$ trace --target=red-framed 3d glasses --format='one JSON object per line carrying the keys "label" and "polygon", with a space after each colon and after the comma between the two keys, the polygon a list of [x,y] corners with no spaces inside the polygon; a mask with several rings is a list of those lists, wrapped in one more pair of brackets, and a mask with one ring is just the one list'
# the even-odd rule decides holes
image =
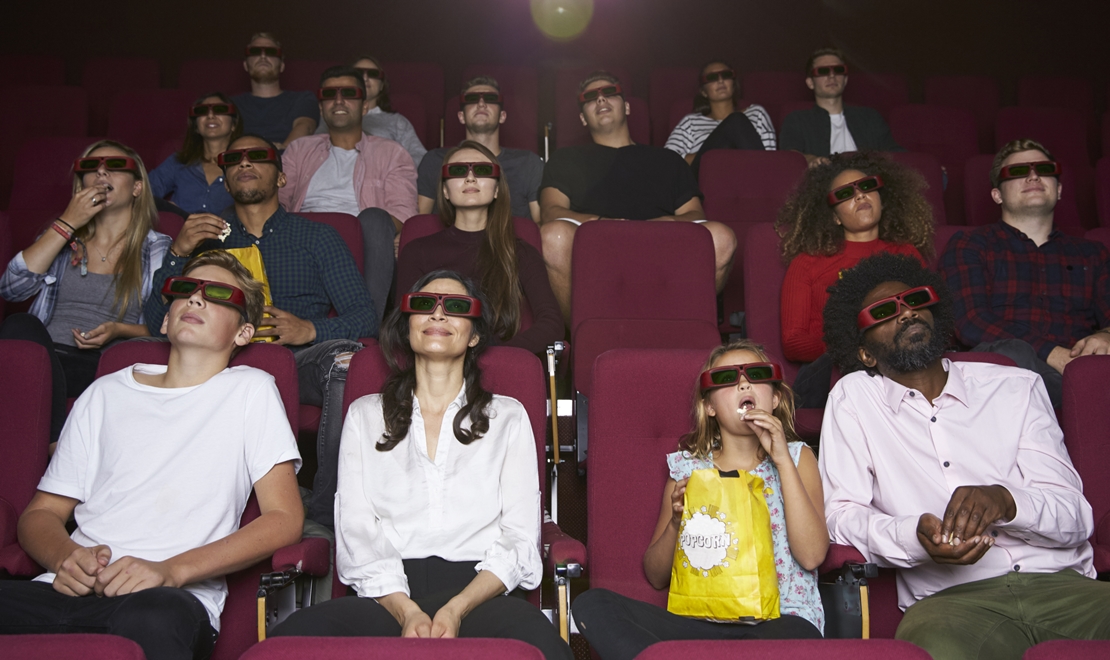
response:
{"label": "red-framed 3d glasses", "polygon": [[176,276],[165,279],[161,293],[168,298],[189,298],[199,289],[203,298],[208,301],[236,308],[246,318],[246,304],[245,295],[242,290],[235,286],[220,282],[197,279],[183,276]]}
{"label": "red-framed 3d glasses", "polygon": [[282,58],[282,53],[281,49],[276,47],[256,46],[247,46],[245,49],[245,57],[257,57],[265,55],[265,56],[275,58]]}
{"label": "red-framed 3d glasses", "polygon": [[447,315],[472,318],[478,318],[482,315],[481,300],[466,295],[416,292],[405,294],[402,298],[400,310],[405,313],[432,314],[437,307],[442,306],[443,313]]}
{"label": "red-framed 3d glasses", "polygon": [[939,298],[935,290],[928,285],[908,289],[898,294],[877,301],[862,310],[857,317],[857,325],[860,330],[866,330],[878,324],[891,319],[897,317],[903,306],[912,310],[931,306],[939,302]]}
{"label": "red-framed 3d glasses", "polygon": [[872,175],[854,181],[836,188],[828,193],[827,198],[829,206],[835,206],[856,196],[857,192],[862,193],[872,192],[881,189],[884,185],[881,177],[877,175]]}
{"label": "red-framed 3d glasses", "polygon": [[217,155],[217,165],[223,168],[240,164],[244,159],[253,163],[260,163],[267,162],[276,163],[277,159],[277,154],[275,150],[268,147],[255,147],[225,151]]}
{"label": "red-framed 3d glasses", "polygon": [[476,104],[483,102],[488,105],[503,105],[503,98],[498,92],[470,92],[460,95],[460,105],[463,106]]}
{"label": "red-framed 3d glasses", "polygon": [[581,93],[578,98],[579,103],[582,104],[594,101],[601,97],[606,97],[623,96],[622,87],[618,84],[614,84],[588,90]]}
{"label": "red-framed 3d glasses", "polygon": [[75,160],[73,170],[75,174],[95,173],[103,166],[106,171],[125,171],[133,173],[138,173],[138,167],[136,161],[130,157],[116,156],[110,156],[92,157],[82,157]]}
{"label": "red-framed 3d glasses", "polygon": [[831,75],[847,75],[848,71],[848,68],[846,64],[840,64],[838,65],[827,65],[814,67],[810,72],[810,77],[816,78],[819,77],[825,77]]}
{"label": "red-framed 3d glasses", "polygon": [[385,73],[379,69],[374,68],[356,67],[352,67],[363,74],[363,76],[378,79],[384,81],[385,79]]}
{"label": "red-framed 3d glasses", "polygon": [[1002,167],[999,173],[999,181],[1022,178],[1021,179],[1028,177],[1031,171],[1037,174],[1038,177],[1059,177],[1062,172],[1062,168],[1059,162],[1053,161],[1039,161],[1035,162],[1017,163]]}
{"label": "red-framed 3d glasses", "polygon": [[353,86],[343,86],[341,87],[324,87],[317,90],[316,95],[319,101],[343,99],[356,100],[365,98],[365,93],[363,89]]}
{"label": "red-framed 3d glasses", "polygon": [[731,69],[726,69],[708,73],[701,76],[701,83],[706,84],[711,82],[715,82],[723,80],[733,80],[737,77],[735,71]]}
{"label": "red-framed 3d glasses", "polygon": [[442,166],[442,179],[466,178],[472,175],[476,178],[500,178],[501,174],[499,165],[487,162],[453,162]]}
{"label": "red-framed 3d glasses", "polygon": [[759,362],[737,365],[732,365],[716,367],[702,372],[700,379],[700,386],[702,394],[714,388],[731,386],[738,383],[742,373],[749,383],[781,382],[783,378],[781,366],[771,362]]}
{"label": "red-framed 3d glasses", "polygon": [[192,106],[189,113],[190,117],[203,117],[209,114],[218,115],[229,115],[233,116],[238,114],[236,106],[230,103],[203,103]]}

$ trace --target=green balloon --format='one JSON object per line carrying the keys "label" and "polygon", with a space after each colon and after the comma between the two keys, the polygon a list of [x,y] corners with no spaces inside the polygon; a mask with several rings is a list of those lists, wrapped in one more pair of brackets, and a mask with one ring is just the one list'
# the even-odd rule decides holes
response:
{"label": "green balloon", "polygon": [[547,36],[556,41],[567,41],[575,39],[588,27],[593,13],[593,0],[530,0],[531,11],[534,23]]}

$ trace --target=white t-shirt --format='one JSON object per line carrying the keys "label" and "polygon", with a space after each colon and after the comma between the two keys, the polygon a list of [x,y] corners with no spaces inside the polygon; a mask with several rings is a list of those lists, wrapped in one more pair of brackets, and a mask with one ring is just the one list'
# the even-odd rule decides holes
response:
{"label": "white t-shirt", "polygon": [[359,153],[356,149],[346,150],[331,144],[328,158],[313,175],[308,186],[303,204],[300,210],[306,212],[341,212],[357,216],[360,211],[358,199],[355,194],[354,177],[355,166]]}
{"label": "white t-shirt", "polygon": [[[109,545],[113,562],[126,555],[158,562],[235,533],[253,485],[279,463],[291,460],[300,468],[300,457],[275,381],[267,372],[240,365],[223,370],[199,386],[167,389],[137,383],[130,367],[96,380],[76,402],[62,431],[56,451],[37,489],[79,500],[74,513],[78,527],[70,537],[81,546]],[[228,589],[222,577],[184,586],[203,603],[216,631]],[[139,364],[133,368],[144,374],[164,373],[167,366]],[[37,576],[36,581],[53,582],[54,572]]]}
{"label": "white t-shirt", "polygon": [[[353,586],[360,597],[378,597],[397,592],[410,593],[401,560],[437,556],[450,561],[479,561],[475,571],[490,570],[510,591],[519,586],[534,590],[543,575],[540,554],[540,500],[536,447],[528,415],[522,404],[513,398],[494,395],[490,408],[490,427],[484,436],[464,446],[453,434],[453,419],[466,400],[463,389],[444,413],[434,462],[428,455],[424,424],[418,400],[414,397],[412,421],[407,437],[387,453],[375,449],[385,429],[380,394],[361,397],[350,406],[341,441],[336,504],[336,567],[342,583]],[[462,427],[471,428],[467,419]]]}
{"label": "white t-shirt", "polygon": [[846,123],[845,114],[830,114],[831,129],[830,146],[830,154],[843,153],[857,151],[857,146],[850,132]]}

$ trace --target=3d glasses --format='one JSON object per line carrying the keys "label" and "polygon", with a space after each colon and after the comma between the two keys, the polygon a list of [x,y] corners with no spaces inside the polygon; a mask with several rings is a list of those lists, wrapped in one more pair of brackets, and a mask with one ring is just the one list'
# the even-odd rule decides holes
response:
{"label": "3d glasses", "polygon": [[857,180],[836,188],[827,194],[827,199],[829,206],[835,206],[854,197],[858,193],[866,193],[878,190],[883,187],[883,182],[881,177],[877,175],[872,175]]}
{"label": "3d glasses", "polygon": [[700,378],[700,386],[702,394],[714,388],[731,386],[738,383],[742,373],[749,383],[781,382],[783,378],[781,366],[771,362],[758,362],[738,365],[731,365],[712,368],[703,372]]}
{"label": "3d glasses", "polygon": [[324,87],[317,90],[316,95],[319,101],[343,99],[356,100],[365,98],[365,93],[363,89],[353,86],[345,87]]}
{"label": "3d glasses", "polygon": [[190,109],[189,117],[203,117],[209,114],[218,115],[238,115],[236,105],[229,103],[204,103],[195,105]]}
{"label": "3d glasses", "polygon": [[134,173],[138,173],[138,167],[136,161],[130,157],[116,156],[103,156],[101,157],[84,157],[75,160],[73,170],[75,174],[81,174],[97,172],[103,164],[104,170],[111,171],[125,171]]}
{"label": "3d glasses", "polygon": [[365,77],[368,77],[385,81],[385,75],[383,71],[375,68],[371,68],[353,67]]}
{"label": "3d glasses", "polygon": [[236,308],[245,318],[246,314],[246,304],[245,295],[242,290],[235,286],[219,282],[203,280],[182,276],[176,276],[165,279],[161,293],[168,298],[189,298],[199,289],[203,298],[208,301]]}
{"label": "3d glasses", "polygon": [[502,105],[503,99],[499,93],[493,92],[471,92],[460,95],[460,102],[461,106],[476,104],[483,102],[488,105]]}
{"label": "3d glasses", "polygon": [[707,73],[701,76],[701,83],[704,84],[712,82],[716,82],[722,80],[732,80],[736,78],[736,74],[734,70],[728,69]]}
{"label": "3d glasses", "polygon": [[594,101],[601,97],[607,97],[622,96],[623,93],[620,84],[614,84],[588,90],[581,93],[578,98],[579,103],[582,104]]}
{"label": "3d glasses", "polygon": [[429,314],[433,313],[437,306],[441,306],[444,314],[452,316],[478,318],[482,315],[481,301],[473,297],[455,294],[444,294],[418,292],[405,294],[402,298],[400,310],[406,313]]}
{"label": "3d glasses", "polygon": [[265,55],[266,57],[279,58],[283,55],[281,49],[276,47],[254,46],[247,46],[245,49],[245,53],[246,57],[256,57]]}
{"label": "3d glasses", "polygon": [[501,174],[499,165],[487,162],[453,162],[442,166],[442,179],[465,178],[471,175],[476,178],[500,178]]}
{"label": "3d glasses", "polygon": [[236,165],[240,163],[244,160],[254,163],[270,162],[276,164],[277,158],[277,154],[275,150],[268,147],[254,147],[248,148],[225,151],[217,155],[217,164],[222,168]]}
{"label": "3d glasses", "polygon": [[847,65],[843,64],[837,65],[828,65],[815,67],[810,71],[811,77],[825,77],[831,75],[847,75],[848,71]]}
{"label": "3d glasses", "polygon": [[1059,177],[1062,171],[1060,163],[1053,161],[1037,161],[1039,162],[1016,163],[1001,168],[999,174],[999,181],[1022,178],[1026,178],[1031,171],[1035,173],[1040,177]]}
{"label": "3d glasses", "polygon": [[878,324],[896,317],[903,306],[910,310],[923,308],[939,303],[939,298],[935,290],[930,286],[921,286],[908,289],[900,293],[875,302],[863,309],[857,317],[857,325],[860,330],[866,330]]}

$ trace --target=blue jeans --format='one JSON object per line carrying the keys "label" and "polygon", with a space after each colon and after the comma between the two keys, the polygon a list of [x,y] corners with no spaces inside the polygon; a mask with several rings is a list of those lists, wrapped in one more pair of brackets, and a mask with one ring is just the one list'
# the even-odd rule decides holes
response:
{"label": "blue jeans", "polygon": [[387,301],[393,285],[396,263],[394,251],[394,239],[396,235],[396,228],[389,213],[382,209],[370,207],[361,211],[357,217],[361,228],[363,239],[364,280],[371,295],[379,327],[382,321]]}

